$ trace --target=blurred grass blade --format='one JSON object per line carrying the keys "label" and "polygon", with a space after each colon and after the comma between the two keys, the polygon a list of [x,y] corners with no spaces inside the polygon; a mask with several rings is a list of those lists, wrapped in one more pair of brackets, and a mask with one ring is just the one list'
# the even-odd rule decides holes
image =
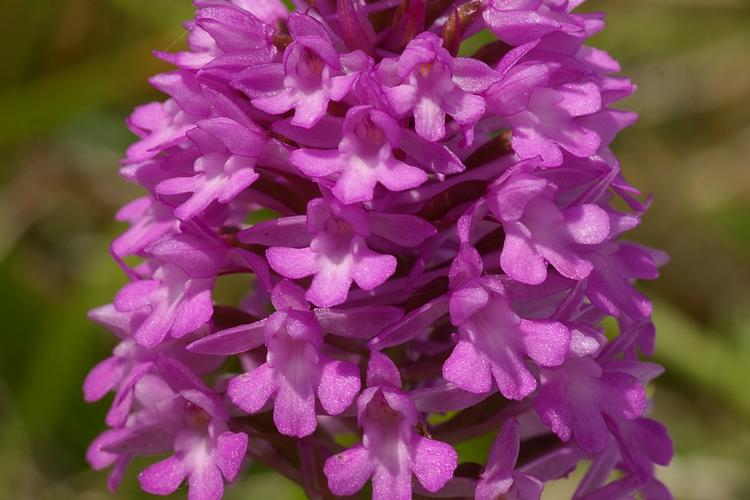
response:
{"label": "blurred grass blade", "polygon": [[146,78],[168,68],[166,64],[155,59],[151,52],[153,48],[168,47],[176,35],[148,39],[110,55],[105,55],[21,86],[0,93],[0,109],[4,115],[0,125],[0,150],[48,131],[67,122],[75,115],[102,108],[115,103],[130,103],[134,96],[143,93]]}
{"label": "blurred grass blade", "polygon": [[721,335],[706,331],[665,301],[656,299],[654,303],[654,321],[657,328],[657,359],[663,362],[671,376],[685,380],[684,386],[696,394],[701,393],[709,394],[711,398],[726,402],[743,420],[750,422],[750,400],[748,396],[747,381],[750,371],[747,361],[739,357],[737,352],[724,342]]}

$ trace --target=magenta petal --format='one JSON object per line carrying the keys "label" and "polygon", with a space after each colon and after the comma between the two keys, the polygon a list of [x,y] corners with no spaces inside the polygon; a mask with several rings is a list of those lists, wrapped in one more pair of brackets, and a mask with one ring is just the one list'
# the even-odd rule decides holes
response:
{"label": "magenta petal", "polygon": [[327,116],[326,114],[320,121],[317,126],[310,129],[295,126],[291,124],[291,119],[287,119],[276,121],[272,124],[272,130],[296,142],[304,147],[323,149],[336,149],[341,139],[343,120],[339,117]]}
{"label": "magenta petal", "polygon": [[[289,281],[284,280],[276,284],[271,291],[271,300],[272,304],[276,310],[290,309],[304,311],[309,309],[309,305],[304,297],[305,291],[303,288]],[[263,323],[267,320],[261,320]]]}
{"label": "magenta petal", "polygon": [[232,82],[232,86],[246,94],[250,99],[272,96],[283,89],[284,70],[283,65],[276,63],[269,64],[259,64],[245,70],[236,75]]}
{"label": "magenta petal", "polygon": [[191,278],[212,278],[216,276],[226,258],[228,249],[220,240],[206,238],[203,234],[184,233],[172,236],[148,247],[146,251],[151,255],[161,260],[175,264],[184,270]]}
{"label": "magenta petal", "polygon": [[226,150],[234,155],[247,158],[256,158],[261,154],[265,141],[262,129],[247,119],[244,125],[228,118],[212,118],[198,122],[197,126],[202,130],[217,138],[226,148]]}
{"label": "magenta petal", "polygon": [[311,284],[306,293],[306,298],[315,305],[321,307],[330,307],[338,305],[346,301],[347,296],[352,283],[352,278],[349,274],[349,269],[339,269],[334,266],[327,266],[315,275]]}
{"label": "magenta petal", "polygon": [[457,466],[458,455],[455,450],[446,443],[425,438],[419,438],[415,450],[411,468],[419,481],[424,488],[431,492],[438,492],[452,476]]}
{"label": "magenta petal", "polygon": [[308,175],[315,177],[322,177],[339,171],[345,168],[346,164],[342,160],[341,153],[335,150],[298,149],[292,152],[290,156],[290,160],[299,170]]}
{"label": "magenta petal", "polygon": [[[302,437],[307,436],[313,433],[317,425],[315,410],[315,396],[309,374],[293,373],[280,377],[278,390],[274,404],[273,420],[278,430],[284,435]],[[289,371],[296,372],[291,366]]]}
{"label": "magenta petal", "polygon": [[322,38],[325,42],[330,42],[330,37],[324,26],[314,18],[308,15],[305,15],[295,11],[294,13],[290,14],[287,20],[289,31],[295,38],[306,37],[313,37]]}
{"label": "magenta petal", "polygon": [[192,470],[188,477],[188,500],[220,500],[223,495],[224,485],[219,469],[212,463],[201,464],[197,469]]}
{"label": "magenta petal", "polygon": [[314,312],[325,332],[335,335],[352,338],[370,339],[398,320],[403,316],[403,311],[399,308],[387,306],[365,306],[360,308],[338,309],[317,308]]}
{"label": "magenta petal", "polygon": [[492,387],[492,379],[489,365],[486,358],[477,351],[473,344],[463,341],[459,341],[453,351],[451,355],[444,364],[442,369],[443,377],[463,389],[477,394],[486,393],[490,391]]}
{"label": "magenta petal", "polygon": [[407,457],[395,456],[390,463],[381,465],[375,468],[374,474],[372,476],[373,500],[410,500],[412,497],[412,484],[411,473],[408,468]]}
{"label": "magenta petal", "polygon": [[92,402],[100,399],[113,388],[122,376],[123,373],[122,360],[116,357],[109,357],[94,366],[86,377],[83,385],[84,397],[87,402]]}
{"label": "magenta petal", "polygon": [[173,338],[179,338],[195,330],[209,321],[213,313],[213,305],[211,297],[211,290],[203,290],[184,300],[179,306],[171,330]]}
{"label": "magenta petal", "polygon": [[470,124],[479,120],[485,112],[485,101],[482,97],[475,95],[456,91],[454,95],[449,96],[445,105],[445,109],[459,124]]}
{"label": "magenta petal", "polygon": [[421,244],[428,238],[435,235],[437,231],[430,223],[419,217],[402,214],[371,213],[371,229],[372,233],[376,234],[392,242],[402,246],[411,248],[416,247]]}
{"label": "magenta petal", "polygon": [[483,480],[493,481],[510,479],[512,473],[519,453],[519,426],[516,420],[512,419],[503,424],[501,429],[491,448],[486,469],[482,475]]}
{"label": "magenta petal", "polygon": [[621,130],[632,125],[637,121],[638,115],[634,112],[612,109],[606,109],[594,114],[577,119],[577,123],[590,131],[595,133],[600,140],[601,146],[606,146],[610,144]]}
{"label": "magenta petal", "polygon": [[491,371],[501,392],[506,398],[520,401],[533,392],[537,386],[537,381],[530,371],[520,354],[512,352],[506,352],[501,354],[496,358],[492,360]]}
{"label": "magenta petal", "polygon": [[192,369],[181,362],[167,356],[161,355],[157,358],[156,363],[164,380],[174,392],[187,391],[192,390],[201,393],[209,392],[208,388],[202,381],[193,371]]}
{"label": "magenta petal", "polygon": [[459,326],[463,324],[479,311],[487,305],[490,299],[490,295],[484,287],[478,286],[467,286],[454,291],[450,298],[449,305],[449,309],[451,320],[453,324]]}
{"label": "magenta petal", "polygon": [[389,385],[395,387],[401,387],[401,380],[399,370],[389,357],[377,351],[372,351],[367,369],[367,373],[366,380],[369,387],[380,385]]}
{"label": "magenta petal", "polygon": [[386,281],[395,271],[397,263],[395,257],[388,255],[383,255],[377,254],[365,248],[360,248],[355,255],[355,261],[352,273],[352,277],[359,287],[365,290],[371,290]]}
{"label": "magenta petal", "polygon": [[105,419],[105,422],[112,427],[117,427],[121,426],[126,422],[132,408],[134,396],[133,387],[131,386],[126,389],[122,388],[118,391],[115,397],[115,400],[107,412]]}
{"label": "magenta petal", "polygon": [[[518,173],[492,191],[492,195],[488,200],[488,206],[495,216],[504,221],[517,221],[522,218],[528,204],[534,199],[544,195],[550,188],[549,182],[542,178],[522,173]],[[523,173],[523,169],[534,168],[538,163],[538,158],[517,163],[515,167]]]}
{"label": "magenta petal", "polygon": [[247,325],[242,325],[224,330],[203,338],[192,343],[187,348],[189,351],[201,354],[218,355],[232,355],[242,353],[263,345],[264,341],[264,330],[265,320],[263,320]]}
{"label": "magenta petal", "polygon": [[490,109],[498,112],[503,115],[508,116],[521,112],[527,107],[533,91],[536,87],[547,83],[551,71],[547,65],[523,65],[517,66],[506,75],[502,81],[490,89],[487,96]]}
{"label": "magenta petal", "polygon": [[[334,186],[333,193],[342,203],[347,204],[368,201],[373,198],[373,192],[377,182],[376,172],[366,168],[361,170],[354,168],[346,168],[341,175]],[[353,159],[350,161],[357,161]]]}
{"label": "magenta petal", "polygon": [[165,195],[172,195],[192,192],[198,188],[201,185],[202,175],[196,175],[191,177],[176,177],[165,180],[159,183],[155,189],[158,194]]}
{"label": "magenta petal", "polygon": [[553,19],[530,10],[505,10],[501,7],[488,9],[484,13],[485,22],[500,39],[512,45],[519,45],[542,37],[560,28],[560,24]]}
{"label": "magenta petal", "polygon": [[391,159],[385,162],[381,169],[378,169],[378,181],[391,191],[401,191],[417,187],[427,181],[427,174],[422,170],[395,159]]}
{"label": "magenta petal", "polygon": [[346,408],[350,406],[360,389],[360,383],[359,370],[356,365],[342,361],[326,360],[321,368],[320,380],[317,390],[318,397],[323,407],[329,415],[337,415],[343,412]]}
{"label": "magenta petal", "polygon": [[[391,387],[379,388],[382,392],[382,397],[390,408],[401,415],[409,424],[416,425],[418,421],[418,417],[416,409],[410,396],[402,391],[396,386],[395,388]],[[361,411],[358,416],[363,417],[363,415]]]}
{"label": "magenta petal", "polygon": [[540,500],[541,498],[544,487],[544,483],[535,477],[524,474],[516,473],[514,476],[514,483],[511,493],[515,493],[517,499]]}
{"label": "magenta petal", "polygon": [[152,312],[148,317],[138,328],[133,335],[137,343],[145,347],[153,347],[160,343],[166,336],[169,331],[174,320],[173,314],[169,311],[163,308],[159,308]]}
{"label": "magenta petal", "polygon": [[297,279],[305,277],[315,273],[318,270],[317,257],[309,248],[296,249],[296,248],[272,247],[265,252],[270,266],[277,272],[288,278]]}
{"label": "magenta petal", "polygon": [[224,432],[218,437],[216,448],[214,452],[214,459],[218,468],[228,481],[233,481],[237,475],[244,459],[247,448],[248,440],[247,434],[241,433]]}
{"label": "magenta petal", "polygon": [[[296,99],[291,96],[291,92],[287,90],[269,97],[256,98],[252,100],[252,104],[259,109],[270,114],[282,114],[288,111],[294,107],[296,103]],[[299,125],[292,120],[292,124]]]}
{"label": "magenta petal", "polygon": [[334,494],[341,496],[352,495],[361,490],[374,471],[374,465],[370,458],[367,450],[360,445],[328,458],[325,463],[324,468],[324,473],[328,480],[328,486]]}
{"label": "magenta petal", "polygon": [[586,204],[573,207],[565,211],[565,221],[566,227],[573,241],[580,244],[589,245],[601,243],[605,241],[609,235],[610,231],[610,224],[609,217],[605,211],[597,205],[591,204]]}
{"label": "magenta petal", "polygon": [[399,115],[404,115],[416,105],[416,89],[409,85],[400,85],[395,87],[384,89],[389,103],[394,110]]}
{"label": "magenta petal", "polygon": [[[514,482],[512,478],[509,475],[506,479],[490,481],[488,480],[482,480],[478,482],[475,492],[474,500],[496,500],[500,498],[510,498],[503,495],[509,492]],[[526,497],[519,497],[519,500],[523,499],[526,500]]]}
{"label": "magenta petal", "polygon": [[630,375],[622,373],[605,373],[602,378],[602,382],[606,383],[615,396],[606,400],[603,406],[606,410],[612,414],[619,415],[627,419],[634,419],[641,416],[644,412],[647,404],[645,390],[642,384],[636,379]]}
{"label": "magenta petal", "polygon": [[115,298],[113,303],[116,309],[121,312],[133,311],[149,304],[151,299],[151,295],[158,290],[160,285],[158,280],[140,280],[126,285],[119,291]]}
{"label": "magenta petal", "polygon": [[463,90],[467,92],[478,93],[484,92],[498,80],[500,79],[500,75],[492,68],[483,62],[476,59],[460,57],[453,60],[453,81]]}
{"label": "magenta petal", "polygon": [[130,458],[121,456],[115,463],[110,473],[107,478],[107,486],[110,492],[113,493],[117,490],[124,476],[126,469],[130,462]]}
{"label": "magenta petal", "polygon": [[423,334],[432,323],[441,317],[448,313],[448,300],[443,296],[430,302],[411,312],[400,321],[388,328],[376,337],[371,340],[369,344],[372,349],[383,349],[404,343]]}
{"label": "magenta petal", "polygon": [[575,440],[583,450],[594,452],[602,450],[607,444],[609,437],[609,433],[606,428],[605,422],[601,413],[598,409],[590,407],[578,406],[575,416],[570,425]]}
{"label": "magenta petal", "polygon": [[617,257],[627,271],[640,279],[656,279],[659,275],[658,267],[665,264],[668,258],[651,249],[627,242],[621,242],[617,253]]}
{"label": "magenta petal", "polygon": [[[109,434],[107,442],[100,442],[100,451],[108,453],[150,455],[160,454],[172,450],[173,436],[164,432],[163,427],[157,424],[137,427],[130,430],[125,428],[122,433],[116,432],[113,436]],[[101,436],[99,437],[104,437],[106,433]]]}
{"label": "magenta petal", "polygon": [[[239,162],[234,161],[240,157],[233,156],[227,162],[226,167],[228,171],[236,167],[241,169],[228,176],[227,182],[219,192],[216,200],[220,203],[229,203],[257,180],[260,176],[252,169],[244,164],[248,161],[244,158]],[[240,167],[236,164],[240,162]]]}
{"label": "magenta petal", "polygon": [[515,125],[511,141],[512,148],[521,159],[530,159],[538,156],[542,158],[543,166],[560,166],[563,162],[563,155],[559,145],[545,136],[534,128],[536,124],[536,117],[532,117],[530,112],[521,112],[514,116],[513,120]]}
{"label": "magenta petal", "polygon": [[432,142],[437,142],[445,136],[445,120],[446,112],[439,104],[427,98],[423,98],[418,100],[414,107],[415,125],[416,132],[425,139]]}
{"label": "magenta petal", "polygon": [[138,479],[143,490],[149,493],[159,495],[168,495],[176,491],[186,477],[188,472],[181,460],[174,455],[164,460],[156,463],[148,467],[140,473]]}
{"label": "magenta petal", "polygon": [[599,135],[596,131],[586,128],[577,120],[569,126],[569,130],[565,135],[557,134],[551,134],[550,137],[554,139],[558,144],[571,153],[579,157],[584,158],[596,154],[602,145],[602,141]]}
{"label": "magenta petal", "polygon": [[653,464],[668,466],[674,456],[674,448],[666,428],[658,422],[645,418],[640,418],[633,420],[618,419],[607,416],[605,418],[608,427],[617,440],[619,449],[627,468],[642,481],[649,481],[653,476]]}
{"label": "magenta petal", "polygon": [[148,195],[144,197],[138,198],[125,205],[116,212],[115,216],[115,220],[122,222],[127,222],[134,223],[144,216],[152,206],[154,202]]}
{"label": "magenta petal", "polygon": [[174,213],[176,217],[183,221],[188,221],[206,209],[216,200],[218,191],[220,190],[220,186],[214,184],[202,183],[195,190],[190,198],[175,209]]}
{"label": "magenta petal", "polygon": [[601,94],[598,86],[591,81],[586,83],[572,83],[564,85],[558,91],[562,97],[562,101],[557,105],[573,117],[589,115],[598,112],[602,106]]}
{"label": "magenta petal", "polygon": [[570,426],[570,421],[572,417],[570,410],[567,406],[562,393],[554,390],[548,391],[541,391],[534,403],[535,408],[541,419],[562,441],[566,442],[571,439],[572,432]]}
{"label": "magenta petal", "polygon": [[306,96],[296,103],[296,108],[295,113],[290,124],[305,128],[310,128],[316,125],[325,114],[329,100],[322,92],[318,92],[311,95]]}
{"label": "magenta petal", "polygon": [[412,157],[417,164],[434,172],[445,174],[454,174],[464,171],[465,167],[461,161],[452,150],[441,144],[428,141],[409,129],[402,130],[402,138],[401,145],[402,149]]}
{"label": "magenta petal", "polygon": [[104,450],[109,444],[122,438],[128,431],[124,429],[110,429],[97,436],[87,449],[85,457],[90,466],[95,470],[101,470],[113,464],[117,460],[118,454]]}
{"label": "magenta petal", "polygon": [[247,413],[255,413],[261,410],[272,395],[276,390],[276,383],[273,377],[273,372],[267,364],[263,364],[251,372],[240,375],[230,380],[227,390],[227,394],[232,402]]}
{"label": "magenta petal", "polygon": [[306,231],[306,216],[293,216],[291,217],[284,217],[255,224],[249,228],[240,232],[238,237],[241,242],[248,244],[257,244],[266,246],[283,247],[304,247],[310,244],[311,237]]}
{"label": "magenta petal", "polygon": [[547,276],[547,267],[543,259],[531,244],[524,228],[516,224],[505,224],[506,236],[501,255],[501,266],[504,271],[515,280],[525,283],[533,285],[543,283]]}
{"label": "magenta petal", "polygon": [[119,381],[117,391],[113,403],[106,415],[105,422],[112,427],[120,427],[124,425],[132,408],[135,392],[135,387],[154,365],[150,362],[141,362],[134,366],[126,376]]}
{"label": "magenta petal", "polygon": [[343,37],[349,47],[353,49],[359,49],[367,53],[372,52],[376,35],[370,21],[362,10],[361,6],[358,2],[351,0],[336,0],[335,7],[341,27],[343,33]]}
{"label": "magenta petal", "polygon": [[535,361],[542,366],[557,366],[563,363],[568,352],[571,336],[570,332],[562,323],[549,321],[532,321],[522,320],[521,325],[521,329],[524,335],[524,342],[527,354]]}
{"label": "magenta petal", "polygon": [[329,82],[328,88],[326,90],[331,100],[336,101],[341,101],[348,93],[358,77],[358,73],[352,73],[332,78]]}
{"label": "magenta petal", "polygon": [[437,412],[442,413],[460,410],[470,407],[486,399],[492,393],[477,394],[462,389],[451,383],[447,383],[424,388],[416,389],[408,393],[414,402],[416,409],[421,412]]}

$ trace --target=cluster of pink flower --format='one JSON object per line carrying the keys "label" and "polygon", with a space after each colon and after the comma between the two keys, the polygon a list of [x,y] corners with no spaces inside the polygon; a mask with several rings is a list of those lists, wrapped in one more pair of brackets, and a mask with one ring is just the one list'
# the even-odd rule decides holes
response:
{"label": "cluster of pink flower", "polygon": [[[635,122],[635,114],[609,107],[635,90],[610,56],[583,43],[603,27],[603,15],[572,12],[584,0],[297,0],[297,10],[290,14],[279,0],[197,0],[195,20],[187,24],[190,51],[157,55],[178,67],[150,81],[170,99],[136,108],[128,123],[140,140],[129,148],[120,173],[149,193],[123,208],[116,217],[132,225],[111,247],[131,279],[110,304],[91,311],[91,317],[121,338],[111,357],[94,367],[83,386],[88,402],[115,392],[105,431],[93,443],[87,456],[94,469],[113,467],[109,485],[114,488],[135,455],[169,454],[139,473],[145,491],[168,495],[187,480],[190,499],[217,499],[245,465],[257,460],[303,485],[311,498],[354,495],[371,479],[373,499],[405,499],[413,496],[539,499],[545,482],[565,476],[582,461],[592,462],[574,497],[578,499],[669,498],[669,492],[654,476],[654,464],[667,465],[673,450],[664,426],[643,416],[648,404],[644,387],[662,368],[637,357],[653,353],[651,302],[634,288],[635,279],[654,279],[665,255],[618,238],[638,224],[648,205],[624,179],[608,146],[619,130]],[[490,433],[497,436],[485,464],[460,463],[453,444]],[[212,296],[218,279],[230,274],[247,275],[247,295],[236,303],[218,305]],[[493,39],[464,58],[462,41],[488,39]],[[601,324],[606,316],[615,317],[619,332],[606,338]],[[356,432],[361,444],[346,449],[340,437]]]}

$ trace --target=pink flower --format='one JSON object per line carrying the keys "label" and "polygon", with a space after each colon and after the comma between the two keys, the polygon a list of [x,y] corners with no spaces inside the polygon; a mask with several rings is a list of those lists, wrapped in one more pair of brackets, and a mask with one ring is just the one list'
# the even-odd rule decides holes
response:
{"label": "pink flower", "polygon": [[519,426],[515,420],[509,420],[504,424],[491,448],[486,467],[481,475],[475,494],[475,500],[493,500],[499,498],[514,498],[526,500],[540,500],[543,488],[543,483],[534,477],[519,471],[514,470],[520,447]]}
{"label": "pink flower", "polygon": [[203,383],[198,380],[182,365],[168,358],[161,358],[158,363],[160,372],[175,393],[173,397],[160,402],[162,417],[173,433],[173,455],[148,467],[139,474],[139,482],[146,492],[161,495],[171,494],[187,479],[189,489],[188,496],[189,500],[218,499],[223,495],[224,479],[231,481],[236,477],[243,462],[247,448],[248,438],[246,434],[227,431],[228,414],[222,402]]}
{"label": "pink flower", "polygon": [[372,200],[377,182],[392,191],[401,191],[419,186],[427,180],[427,174],[421,169],[398,160],[393,155],[393,149],[400,147],[401,131],[398,122],[387,114],[367,106],[351,107],[347,113],[344,123],[343,137],[337,150],[323,150],[301,149],[294,151],[289,159],[302,172],[315,178],[324,178],[338,173],[332,191],[338,200],[345,204]]}
{"label": "pink flower", "polygon": [[609,215],[596,204],[580,204],[561,210],[554,202],[556,186],[543,178],[519,172],[512,174],[492,188],[487,199],[488,207],[501,223],[505,232],[505,240],[501,255],[501,264],[503,271],[514,279],[527,284],[541,284],[547,277],[547,263],[551,264],[561,275],[571,279],[582,280],[590,274],[594,266],[586,257],[585,249],[604,242],[610,235]]}
{"label": "pink flower", "polygon": [[465,247],[462,251],[470,255],[466,258],[476,261],[479,272],[470,280],[451,292],[449,306],[452,323],[458,327],[458,341],[452,353],[443,366],[442,371],[445,379],[470,392],[481,393],[491,392],[493,378],[503,397],[520,401],[534,391],[537,385],[536,379],[526,366],[526,358],[531,358],[541,366],[558,366],[563,363],[570,343],[570,333],[566,327],[557,321],[522,320],[512,309],[504,287],[497,278],[490,275],[481,276],[481,256],[473,249]]}
{"label": "pink flower", "polygon": [[274,403],[274,421],[281,434],[303,437],[313,433],[317,425],[315,403],[316,397],[328,414],[337,415],[344,411],[353,401],[360,389],[359,370],[353,364],[332,359],[322,353],[323,331],[315,315],[304,306],[304,291],[293,285],[282,282],[274,290],[274,303],[277,311],[255,328],[263,328],[268,355],[265,363],[248,373],[239,376],[230,381],[228,394],[232,402],[248,413],[260,412],[271,398]]}
{"label": "pink flower", "polygon": [[606,445],[610,435],[605,422],[605,416],[620,417],[627,419],[635,419],[643,414],[646,404],[644,387],[634,375],[620,369],[617,363],[601,364],[590,357],[571,358],[559,369],[544,369],[541,374],[542,384],[539,395],[535,401],[535,408],[543,422],[564,441],[574,438],[580,447],[588,452],[601,451]]}
{"label": "pink flower", "polygon": [[325,307],[337,305],[345,301],[350,287],[353,282],[365,290],[371,290],[386,281],[396,268],[396,257],[376,253],[368,248],[365,238],[369,233],[370,225],[365,212],[355,206],[345,206],[319,198],[308,205],[307,228],[312,237],[309,247],[298,249],[294,248],[272,247],[266,253],[270,266],[285,277],[292,279],[298,279],[313,275],[313,281],[306,294],[306,298],[318,306]]}
{"label": "pink flower", "polygon": [[212,279],[194,279],[174,264],[166,264],[159,267],[153,274],[153,279],[135,281],[122,288],[115,298],[114,307],[121,312],[143,311],[146,316],[143,322],[139,324],[133,333],[134,340],[146,347],[152,347],[162,342],[167,335],[175,338],[179,338],[193,331],[207,322],[211,317],[213,310],[211,299]]}
{"label": "pink flower", "polygon": [[227,118],[213,118],[198,122],[196,128],[188,132],[188,136],[200,151],[200,155],[194,164],[195,175],[188,177],[175,177],[160,182],[156,187],[156,192],[161,195],[171,195],[183,193],[191,193],[190,197],[175,209],[175,215],[182,220],[187,220],[206,209],[212,202],[227,203],[233,199],[259,177],[253,168],[263,149],[265,141],[262,131],[249,120],[244,125]]}
{"label": "pink flower", "polygon": [[259,109],[271,114],[282,114],[294,108],[295,114],[291,124],[307,128],[313,127],[325,115],[329,101],[341,101],[349,91],[357,78],[357,73],[344,74],[339,57],[325,28],[311,17],[300,14],[294,14],[288,19],[289,28],[293,41],[286,49],[283,63],[272,63],[253,67],[235,77],[233,85],[252,98],[253,105]]}
{"label": "pink flower", "polygon": [[412,490],[411,475],[415,475],[422,486],[430,492],[438,492],[451,477],[457,465],[457,454],[450,445],[420,435],[416,427],[418,418],[414,404],[401,389],[401,381],[396,367],[390,359],[377,352],[373,352],[367,371],[367,388],[358,399],[358,421],[364,432],[362,444],[331,457],[325,463],[324,471],[330,488],[337,495],[353,495],[362,488],[367,480],[372,478],[374,500],[395,499],[410,499]]}
{"label": "pink flower", "polygon": [[491,69],[477,60],[452,58],[446,49],[442,47],[442,40],[432,33],[426,32],[419,35],[408,44],[399,58],[382,60],[378,68],[378,79],[387,86],[383,90],[389,104],[399,116],[414,115],[416,132],[422,137],[430,141],[438,141],[446,135],[445,118],[448,114],[460,124],[468,143],[472,141],[474,124],[481,118],[485,110],[484,98],[475,94],[481,92],[491,85],[493,73]]}

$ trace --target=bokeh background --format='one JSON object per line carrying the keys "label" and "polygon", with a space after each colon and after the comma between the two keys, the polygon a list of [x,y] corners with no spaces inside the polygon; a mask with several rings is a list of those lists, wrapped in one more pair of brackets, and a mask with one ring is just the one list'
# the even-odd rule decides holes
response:
{"label": "bokeh background", "polygon": [[[88,369],[112,349],[113,338],[85,319],[86,310],[107,301],[126,279],[107,254],[107,243],[123,228],[111,219],[116,208],[136,195],[135,189],[117,177],[118,159],[131,138],[122,121],[135,104],[161,98],[147,86],[146,77],[167,68],[150,55],[151,49],[171,50],[185,44],[179,23],[193,12],[189,0],[4,0],[0,45],[5,49],[0,70],[0,348],[0,499],[88,499],[113,498],[105,489],[105,474],[89,472],[83,458],[88,442],[101,430],[106,404],[85,405],[79,388]],[[628,178],[645,191],[656,194],[653,209],[632,238],[668,251],[673,258],[660,280],[643,286],[656,299],[657,359],[667,367],[667,374],[654,385],[655,416],[668,424],[678,451],[672,467],[660,473],[680,500],[750,499],[750,211],[750,3],[746,0],[589,0],[585,9],[608,11],[609,28],[593,42],[621,59],[625,73],[640,85],[640,92],[626,103],[643,117],[638,125],[622,134],[615,146]],[[295,487],[264,470],[255,469],[228,493],[228,498],[288,499],[304,498]],[[135,479],[136,463],[115,499],[141,498]],[[570,497],[566,484],[552,485],[545,499]]]}

